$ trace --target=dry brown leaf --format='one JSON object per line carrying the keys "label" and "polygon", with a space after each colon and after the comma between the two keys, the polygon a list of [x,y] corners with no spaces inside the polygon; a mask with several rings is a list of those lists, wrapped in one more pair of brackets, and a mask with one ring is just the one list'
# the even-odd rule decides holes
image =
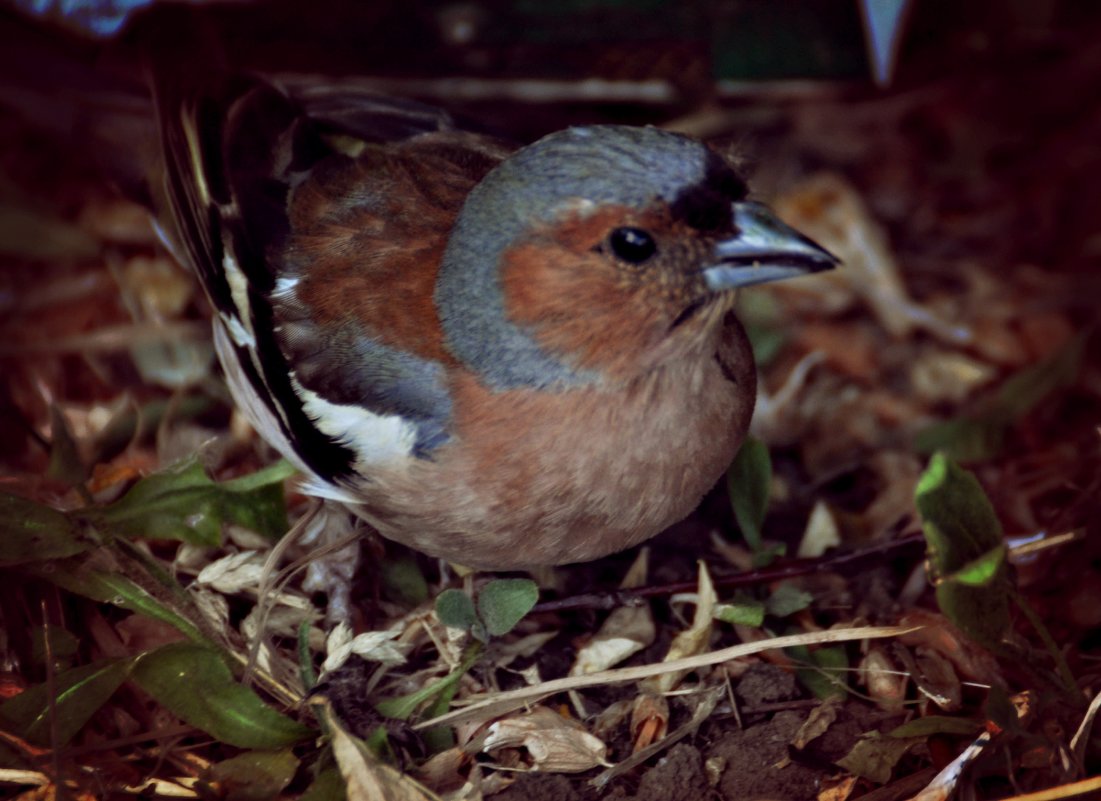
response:
{"label": "dry brown leaf", "polygon": [[840,530],[829,505],[822,500],[818,500],[815,504],[810,515],[796,553],[799,558],[817,558],[821,556],[828,550],[841,544],[842,540]]}
{"label": "dry brown leaf", "polygon": [[1085,750],[1097,715],[1101,708],[1101,693],[1097,693],[1091,701],[1085,714],[1070,742],[1071,750],[1081,763],[1084,758]]}
{"label": "dry brown leaf", "polygon": [[627,698],[612,703],[596,715],[590,722],[590,729],[594,735],[603,740],[611,739],[615,732],[631,715],[635,703],[633,699]]}
{"label": "dry brown leaf", "polygon": [[113,624],[114,630],[125,645],[129,653],[141,653],[153,650],[163,645],[182,641],[187,638],[176,628],[167,623],[157,619],[138,614],[133,614]]}
{"label": "dry brown leaf", "polygon": [[649,574],[649,566],[650,546],[643,546],[620,582],[620,589],[634,589],[645,585]]}
{"label": "dry brown leaf", "polygon": [[6,785],[28,785],[36,787],[50,786],[51,782],[50,778],[45,774],[37,771],[17,769],[11,769],[5,768],[0,770],[0,782]]}
{"label": "dry brown leaf", "polygon": [[333,755],[345,784],[347,801],[431,801],[433,795],[411,778],[374,757],[362,743],[344,730],[335,716],[326,714],[331,739]]}
{"label": "dry brown leaf", "polygon": [[873,311],[879,324],[895,338],[904,338],[917,327],[947,341],[958,344],[970,341],[971,335],[967,329],[945,323],[929,310],[910,299],[883,226],[875,220],[855,187],[838,173],[821,173],[807,179],[775,202],[775,209],[787,222],[821,243],[842,260],[844,266],[828,276],[820,275],[802,282],[794,290],[790,287],[777,288],[779,292],[808,291],[812,282],[822,286],[828,281],[843,280]]}
{"label": "dry brown leaf", "polygon": [[825,779],[823,782],[823,788],[816,797],[816,801],[846,801],[852,794],[856,787],[859,778],[855,776],[845,776],[835,779]]}
{"label": "dry brown leaf", "polygon": [[1053,356],[1068,345],[1077,330],[1065,314],[1056,312],[1023,315],[1018,320],[1022,341],[1031,362],[1041,361]]}
{"label": "dry brown leaf", "polygon": [[912,609],[906,613],[900,621],[900,625],[920,627],[900,637],[899,642],[913,648],[923,647],[939,653],[955,666],[956,670],[965,678],[985,684],[1004,684],[995,659],[989,652],[971,643],[941,614],[928,610]]}
{"label": "dry brown leaf", "polygon": [[226,595],[232,595],[247,590],[255,591],[259,585],[266,556],[254,551],[243,551],[238,553],[230,554],[214,561],[202,568],[195,580],[197,586],[211,589]]}
{"label": "dry brown leaf", "polygon": [[671,747],[685,737],[695,732],[703,722],[709,718],[721,698],[725,697],[727,690],[720,684],[696,694],[695,700],[696,705],[690,719],[662,739],[634,753],[630,756],[599,774],[589,782],[590,786],[599,789],[605,788],[610,781],[632,770],[662,751]]}
{"label": "dry brown leaf", "polygon": [[123,291],[141,311],[140,319],[160,320],[179,317],[190,302],[197,288],[193,277],[170,259],[157,257],[137,256],[128,260],[123,266],[119,277]]}
{"label": "dry brown leaf", "polygon": [[1012,319],[1002,316],[994,316],[987,310],[977,311],[976,315],[970,318],[970,325],[974,333],[973,348],[986,360],[1002,365],[1018,367],[1028,363],[1028,353],[1021,345],[1020,338],[1013,329]]}
{"label": "dry brown leaf", "polygon": [[833,696],[813,709],[790,742],[790,745],[799,750],[803,749],[812,741],[823,735],[836,720],[840,711],[842,699],[838,696]]}
{"label": "dry brown leaf", "polygon": [[580,648],[569,672],[571,676],[583,675],[607,669],[623,661],[652,643],[657,633],[649,605],[620,607],[612,611],[592,639]]}
{"label": "dry brown leaf", "polygon": [[881,487],[876,496],[864,511],[863,518],[870,537],[876,539],[893,528],[902,518],[916,515],[914,500],[914,489],[923,469],[922,461],[913,454],[901,451],[880,450],[868,459],[866,466],[875,472]]}
{"label": "dry brown leaf", "polygon": [[532,770],[548,772],[581,772],[600,765],[606,765],[607,746],[576,721],[565,717],[544,706],[539,706],[524,714],[496,721],[487,727],[481,741],[481,751],[491,754],[504,749],[521,749],[527,752]]}
{"label": "dry brown leaf", "polygon": [[326,644],[327,657],[322,667],[323,673],[331,672],[344,663],[354,653],[363,659],[390,666],[404,664],[412,644],[399,640],[405,629],[404,624],[399,622],[388,629],[366,632],[354,637],[351,627],[346,623],[339,624],[329,633]]}
{"label": "dry brown leaf", "polygon": [[854,774],[868,779],[879,784],[884,784],[890,779],[895,766],[909,750],[925,738],[894,738],[874,733],[857,741],[849,753],[837,761],[836,764]]}
{"label": "dry brown leaf", "polygon": [[859,664],[858,670],[864,684],[868,688],[868,693],[882,709],[893,712],[899,712],[904,708],[909,676],[904,672],[898,670],[897,666],[882,646],[873,643]]}
{"label": "dry brown leaf", "polygon": [[910,383],[916,396],[926,404],[932,406],[941,403],[960,403],[997,377],[997,370],[990,365],[958,352],[936,350],[920,353],[910,366]]}
{"label": "dry brown leaf", "polygon": [[931,649],[919,648],[916,651],[916,669],[914,673],[915,682],[919,690],[943,711],[952,712],[959,710],[962,706],[962,684],[952,664],[945,655]]}
{"label": "dry brown leaf", "polygon": [[865,383],[873,383],[881,371],[879,352],[882,343],[877,342],[867,326],[858,324],[841,325],[834,323],[805,322],[796,329],[795,340],[804,351],[821,353],[830,367],[849,377]]}
{"label": "dry brown leaf", "polygon": [[118,198],[90,198],[83,204],[77,219],[79,226],[101,240],[117,244],[155,246],[159,240],[151,222],[149,211],[139,204]]}
{"label": "dry brown leaf", "polygon": [[456,746],[435,754],[415,769],[415,778],[435,792],[446,792],[463,786],[467,782],[463,771],[471,763],[471,757],[463,748]]}
{"label": "dry brown leaf", "polygon": [[643,693],[635,698],[631,715],[630,729],[633,743],[632,753],[636,753],[665,737],[668,729],[669,715],[669,706],[664,696],[647,693]]}
{"label": "dry brown leaf", "polygon": [[[714,609],[717,602],[717,595],[706,564],[701,560],[698,565],[697,591],[693,621],[689,628],[679,633],[675,636],[663,661],[670,662],[704,653],[709,648],[714,619]],[[640,686],[646,691],[657,694],[667,693],[677,686],[688,670],[673,670],[643,681]]]}

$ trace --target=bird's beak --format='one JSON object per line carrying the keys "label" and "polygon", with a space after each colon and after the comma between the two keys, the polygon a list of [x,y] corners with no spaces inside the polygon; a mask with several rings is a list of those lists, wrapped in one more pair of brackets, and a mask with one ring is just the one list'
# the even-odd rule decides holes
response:
{"label": "bird's beak", "polygon": [[830,269],[839,264],[840,260],[808,238],[779,220],[769,208],[757,202],[739,202],[732,205],[735,235],[716,243],[713,253],[714,263],[702,271],[709,290],[717,292],[808,274]]}

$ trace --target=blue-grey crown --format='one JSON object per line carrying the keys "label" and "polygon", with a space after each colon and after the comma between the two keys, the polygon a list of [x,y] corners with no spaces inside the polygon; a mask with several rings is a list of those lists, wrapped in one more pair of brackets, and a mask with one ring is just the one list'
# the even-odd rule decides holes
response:
{"label": "blue-grey crown", "polygon": [[467,197],[445,250],[435,293],[447,344],[456,357],[494,389],[566,387],[595,382],[599,376],[579,369],[543,350],[528,332],[507,319],[498,267],[503,252],[534,224],[551,222],[566,209],[578,209],[577,201],[642,207],[658,199],[673,202],[704,182],[719,158],[701,143],[684,136],[649,127],[593,126],[572,128],[548,135],[514,154],[489,173]]}

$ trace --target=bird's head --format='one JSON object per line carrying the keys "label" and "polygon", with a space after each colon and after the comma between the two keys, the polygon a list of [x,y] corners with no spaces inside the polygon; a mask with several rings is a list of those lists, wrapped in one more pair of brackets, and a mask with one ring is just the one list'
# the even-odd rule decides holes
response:
{"label": "bird's head", "polygon": [[699,141],[654,128],[592,125],[556,132],[515,153],[488,174],[468,196],[449,240],[435,293],[449,349],[493,388],[570,386],[628,377],[678,355],[713,331],[730,307],[733,289],[830,268],[838,261],[826,251],[777,219],[764,205],[747,200],[747,187],[731,163]]}

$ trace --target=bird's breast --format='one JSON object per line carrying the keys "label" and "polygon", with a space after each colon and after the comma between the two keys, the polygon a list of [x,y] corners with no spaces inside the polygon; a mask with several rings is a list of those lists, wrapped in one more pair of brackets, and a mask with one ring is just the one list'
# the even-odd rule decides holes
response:
{"label": "bird's breast", "polygon": [[732,318],[712,345],[612,389],[592,387],[556,392],[523,389],[492,393],[468,374],[457,378],[452,388],[454,437],[429,460],[408,460],[376,469],[357,490],[365,500],[359,512],[385,535],[420,550],[473,567],[502,569],[590,560],[642,541],[689,514],[728,466],[748,427],[755,395],[755,374],[748,346],[740,326]]}

